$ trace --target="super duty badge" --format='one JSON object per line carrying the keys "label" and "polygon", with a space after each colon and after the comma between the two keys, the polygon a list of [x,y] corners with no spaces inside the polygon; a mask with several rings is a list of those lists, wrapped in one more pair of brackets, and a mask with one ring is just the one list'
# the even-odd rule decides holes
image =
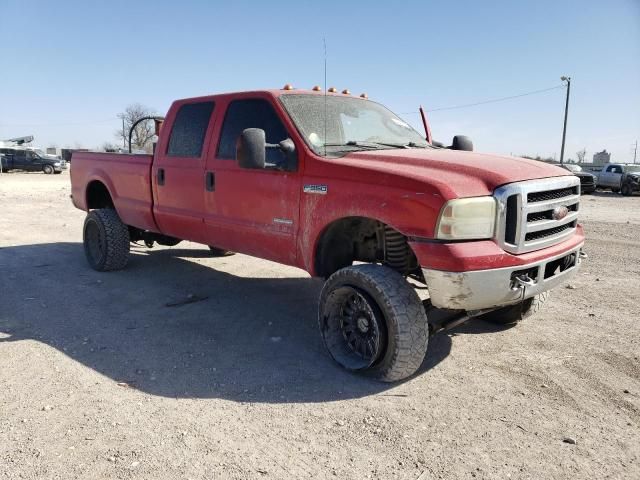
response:
{"label": "super duty badge", "polygon": [[303,190],[304,194],[305,193],[317,194],[326,195],[328,191],[328,186],[326,185],[304,185]]}

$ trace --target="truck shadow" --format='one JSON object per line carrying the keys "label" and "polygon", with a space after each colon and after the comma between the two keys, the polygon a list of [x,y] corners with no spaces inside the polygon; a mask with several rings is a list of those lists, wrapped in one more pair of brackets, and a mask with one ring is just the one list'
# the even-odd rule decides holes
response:
{"label": "truck shadow", "polygon": [[[384,384],[344,371],[329,358],[319,336],[316,317],[317,301],[322,283],[301,273],[300,278],[263,278],[236,276],[216,269],[239,257],[211,259],[206,250],[184,249],[132,249],[130,265],[122,272],[98,273],[88,268],[80,243],[52,243],[0,248],[0,342],[34,340],[48,344],[73,359],[113,380],[114,384],[122,382],[145,393],[176,398],[217,398],[250,402],[317,402],[362,397],[392,389],[399,384]],[[432,338],[426,359],[418,375],[423,374],[444,360],[451,350],[451,338],[445,334]],[[167,303],[193,302],[170,307]]]}

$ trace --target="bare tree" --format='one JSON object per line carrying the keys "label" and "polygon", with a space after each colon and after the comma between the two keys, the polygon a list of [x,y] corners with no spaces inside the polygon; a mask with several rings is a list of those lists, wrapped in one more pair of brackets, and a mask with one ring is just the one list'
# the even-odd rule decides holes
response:
{"label": "bare tree", "polygon": [[583,149],[577,152],[576,153],[578,161],[578,163],[583,163],[586,155],[586,150],[584,147]]}
{"label": "bare tree", "polygon": [[120,147],[110,142],[105,142],[99,149],[106,152],[117,152]]}
{"label": "bare tree", "polygon": [[[115,136],[123,142],[123,144],[128,144],[129,138],[129,132],[134,123],[144,117],[157,115],[154,110],[138,103],[134,103],[126,107],[125,111],[118,115],[119,118],[124,119],[124,129],[120,129],[115,132]],[[131,147],[139,149],[147,150],[151,148],[151,140],[155,133],[154,124],[152,120],[148,120],[139,123],[134,129],[132,134]]]}

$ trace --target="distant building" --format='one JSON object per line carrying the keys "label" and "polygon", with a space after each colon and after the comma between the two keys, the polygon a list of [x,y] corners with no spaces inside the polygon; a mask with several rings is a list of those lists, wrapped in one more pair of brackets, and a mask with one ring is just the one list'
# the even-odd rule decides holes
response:
{"label": "distant building", "polygon": [[593,155],[593,164],[598,165],[603,165],[607,163],[610,163],[611,154],[605,150],[598,152]]}

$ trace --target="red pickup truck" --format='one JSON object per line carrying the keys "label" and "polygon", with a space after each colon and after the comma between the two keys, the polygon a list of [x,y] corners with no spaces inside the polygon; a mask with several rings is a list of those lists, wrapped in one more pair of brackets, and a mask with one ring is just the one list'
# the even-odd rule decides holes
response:
{"label": "red pickup truck", "polygon": [[[536,311],[547,297],[547,292],[577,271],[583,256],[584,233],[577,221],[580,198],[579,178],[562,169],[537,161],[475,153],[466,137],[455,137],[452,147],[443,147],[418,132],[385,107],[366,98],[344,93],[284,89],[202,96],[173,102],[160,131],[154,155],[78,152],[71,163],[72,198],[75,206],[87,212],[83,233],[85,254],[90,265],[100,272],[125,268],[132,240],[172,246],[185,239],[211,246],[213,253],[230,250],[294,266],[326,280],[319,301],[319,327],[329,354],[342,366],[388,382],[412,375],[423,361],[431,334],[475,316],[498,323],[514,323]],[[430,299],[421,301],[414,287],[427,287]]]}

